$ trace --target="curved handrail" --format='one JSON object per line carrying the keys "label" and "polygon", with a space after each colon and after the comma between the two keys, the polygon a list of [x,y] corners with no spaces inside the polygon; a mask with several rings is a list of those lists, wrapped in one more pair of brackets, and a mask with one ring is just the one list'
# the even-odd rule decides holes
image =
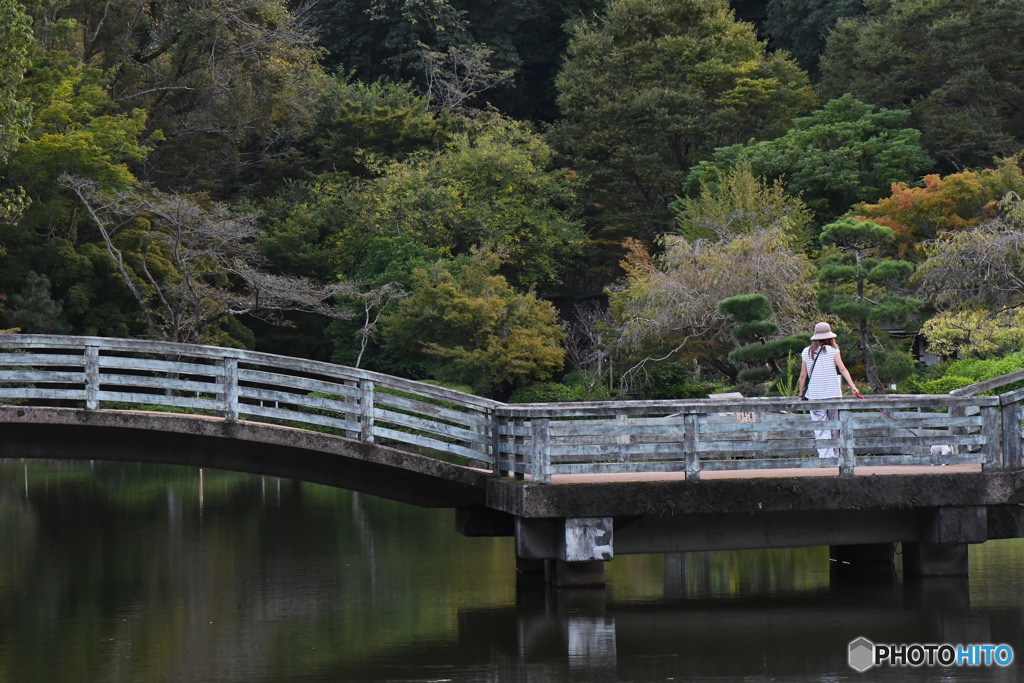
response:
{"label": "curved handrail", "polygon": [[47,405],[83,405],[88,409],[168,409],[217,416],[230,420],[258,421],[332,432],[371,443],[384,442],[453,455],[474,463],[493,464],[491,437],[492,413],[501,403],[442,387],[335,364],[238,349],[147,340],[47,335],[0,335],[0,400],[30,402]]}
{"label": "curved handrail", "polygon": [[[854,466],[929,465],[980,463],[987,469],[1021,467],[1018,403],[1023,396],[903,395],[807,401],[786,397],[510,405],[437,386],[350,367],[245,350],[147,340],[16,334],[0,336],[0,401],[94,409],[171,410],[326,431],[368,443],[395,445],[492,471],[546,483],[556,474],[618,472],[685,472],[688,479],[710,470],[795,468],[838,466],[840,476],[852,475]],[[839,416],[811,424],[807,410],[837,410]],[[823,448],[836,449],[840,457],[829,461],[816,455]],[[831,438],[814,437],[821,430]]]}

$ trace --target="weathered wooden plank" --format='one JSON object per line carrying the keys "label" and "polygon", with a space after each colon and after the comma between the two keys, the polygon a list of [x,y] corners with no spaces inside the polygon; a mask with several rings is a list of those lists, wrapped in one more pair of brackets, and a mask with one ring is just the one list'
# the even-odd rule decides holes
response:
{"label": "weathered wooden plank", "polygon": [[946,465],[983,463],[985,459],[984,453],[969,453],[967,454],[955,454],[939,456],[930,454],[915,456],[910,455],[858,456],[856,460],[856,467],[876,466],[878,467],[887,466],[927,465],[936,467]]}
{"label": "weathered wooden plank", "polygon": [[614,438],[623,435],[632,436],[650,434],[682,434],[684,429],[682,424],[643,425],[635,426],[631,422],[614,424],[600,424],[583,421],[562,422],[552,421],[550,431],[552,439],[559,438],[573,438],[585,436],[592,436]]}
{"label": "weathered wooden plank", "polygon": [[244,368],[239,368],[238,373],[238,381],[242,386],[254,384],[258,384],[273,387],[295,389],[303,393],[317,392],[350,399],[357,400],[359,395],[358,387],[341,383],[303,377]]}
{"label": "weathered wooden plank", "polygon": [[173,375],[219,376],[222,372],[220,367],[214,364],[201,364],[181,361],[152,358],[135,358],[100,356],[97,361],[101,370],[109,368],[114,369],[126,369]]}
{"label": "weathered wooden plank", "polygon": [[587,464],[571,463],[552,463],[551,468],[553,474],[635,473],[660,472],[681,472],[685,470],[685,460],[646,461],[629,463],[591,463]]}
{"label": "weathered wooden plank", "polygon": [[84,367],[86,359],[82,355],[48,354],[18,353],[1,353],[0,358],[0,366],[41,366],[45,367],[60,366]]}
{"label": "weathered wooden plank", "polygon": [[482,412],[465,412],[452,408],[432,404],[402,396],[398,396],[377,391],[375,401],[377,405],[404,410],[417,415],[431,417],[454,424],[466,427],[485,428],[488,423],[488,416]]}
{"label": "weathered wooden plank", "polygon": [[416,430],[428,432],[437,435],[480,444],[482,449],[486,444],[485,434],[481,432],[463,428],[422,418],[375,407],[374,413],[375,424],[386,423]]}
{"label": "weathered wooden plank", "polygon": [[980,393],[992,390],[1006,385],[1024,380],[1024,370],[1020,370],[1003,375],[998,377],[983,381],[950,391],[950,395],[957,396],[974,396]]}
{"label": "weathered wooden plank", "polygon": [[981,412],[984,422],[981,433],[985,441],[985,451],[988,457],[985,464],[985,470],[995,470],[1002,469],[1001,451],[1002,443],[1000,432],[1001,423],[998,408],[988,407]]}
{"label": "weathered wooden plank", "polygon": [[1021,468],[1022,453],[1021,438],[1021,407],[1019,402],[1012,402],[1004,405],[1001,412],[1001,427],[1002,451],[1004,468],[1008,470],[1017,470]]}
{"label": "weathered wooden plank", "polygon": [[668,455],[681,458],[684,451],[684,443],[677,443],[671,444],[616,444],[612,443],[601,445],[550,445],[551,460],[560,459],[598,458],[602,460],[610,458],[624,459],[637,457],[642,458],[649,458],[656,455]]}
{"label": "weathered wooden plank", "polygon": [[945,409],[956,406],[998,405],[998,397],[991,396],[961,397],[945,395],[889,395],[884,397],[860,399],[847,398],[817,401],[802,401],[798,399],[781,397],[761,397],[722,402],[705,400],[667,401],[629,401],[558,404],[516,404],[496,408],[499,415],[510,417],[546,417],[552,419],[593,416],[606,418],[611,415],[650,416],[659,414],[667,418],[692,413],[704,415],[727,412],[801,412],[812,409],[833,409],[866,411],[881,408],[889,412],[911,408],[932,409]]}
{"label": "weathered wooden plank", "polygon": [[4,370],[0,376],[0,383],[6,384],[21,383],[85,383],[87,374],[83,371],[76,372],[25,370]]}
{"label": "weathered wooden plank", "polygon": [[546,418],[531,419],[530,458],[532,480],[537,483],[550,483],[551,470],[550,469],[549,422]]}
{"label": "weathered wooden plank", "polygon": [[[530,432],[529,426],[505,423],[499,425],[498,429],[501,436],[514,437],[516,436],[523,437],[529,436]],[[508,419],[506,418],[498,418],[501,419]]]}
{"label": "weathered wooden plank", "polygon": [[62,388],[58,389],[52,388],[20,387],[0,387],[0,398],[7,399],[24,399],[53,400],[84,400],[85,396],[85,388]]}
{"label": "weathered wooden plank", "polygon": [[239,391],[239,399],[244,402],[259,401],[281,403],[295,406],[296,410],[303,408],[329,410],[349,414],[359,414],[359,405],[325,397],[267,389],[242,386]]}
{"label": "weathered wooden plank", "polygon": [[183,391],[206,393],[216,393],[222,389],[217,381],[207,382],[164,377],[159,377],[148,375],[123,375],[102,373],[98,378],[99,384],[103,387],[116,387],[151,388],[156,390]]}
{"label": "weathered wooden plank", "polygon": [[1013,391],[1001,394],[999,397],[1001,405],[1005,405],[1013,403],[1017,403],[1024,400],[1024,387]]}
{"label": "weathered wooden plank", "polygon": [[839,467],[839,458],[822,459],[815,456],[795,457],[769,460],[763,459],[729,460],[702,460],[702,470],[709,471],[754,470],[770,470],[774,469]]}
{"label": "weathered wooden plank", "polygon": [[267,418],[287,422],[311,424],[330,428],[346,432],[359,432],[360,426],[357,421],[343,419],[331,416],[272,407],[241,403],[238,406],[239,415],[261,418]]}
{"label": "weathered wooden plank", "polygon": [[101,402],[113,402],[133,404],[144,410],[146,405],[156,405],[180,408],[202,409],[219,412],[223,409],[220,401],[187,396],[177,396],[160,393],[151,394],[103,390],[102,388],[97,394],[97,399]]}
{"label": "weathered wooden plank", "polygon": [[408,433],[381,427],[374,425],[374,432],[375,437],[388,439],[405,444],[460,456],[472,460],[492,465],[492,458],[488,453],[463,446],[431,438],[421,435]]}

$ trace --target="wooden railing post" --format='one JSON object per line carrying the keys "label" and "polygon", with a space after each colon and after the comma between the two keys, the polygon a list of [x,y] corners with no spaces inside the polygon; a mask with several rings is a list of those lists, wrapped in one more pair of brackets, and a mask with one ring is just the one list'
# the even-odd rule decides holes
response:
{"label": "wooden railing post", "polygon": [[488,411],[490,430],[490,448],[493,459],[492,471],[497,476],[502,477],[507,474],[507,470],[503,469],[502,465],[501,442],[501,426],[503,418],[498,415],[493,409]]}
{"label": "wooden railing post", "polygon": [[1002,464],[1004,470],[1016,470],[1021,468],[1022,455],[1020,421],[1020,400],[1015,400],[1008,403],[1002,407],[1001,418],[1001,438]]}
{"label": "wooden railing post", "polygon": [[839,417],[840,426],[839,433],[839,456],[840,460],[839,473],[840,477],[852,476],[854,472],[855,455],[853,431],[853,423],[852,411],[848,410],[839,410]]}
{"label": "wooden railing post", "polygon": [[85,365],[84,369],[85,373],[85,401],[87,410],[97,410],[99,406],[98,394],[99,396],[99,346],[90,344],[85,347],[84,361]]}
{"label": "wooden railing post", "polygon": [[223,366],[223,410],[225,419],[232,422],[237,421],[239,416],[239,408],[238,363],[236,358],[226,358],[222,360]]}
{"label": "wooden railing post", "polygon": [[531,469],[532,483],[550,483],[551,478],[550,467],[550,447],[549,420],[545,418],[532,418],[530,422],[531,434]]}
{"label": "wooden railing post", "polygon": [[683,416],[684,428],[684,448],[686,481],[697,481],[700,479],[699,434],[699,415],[696,413],[688,413]]}
{"label": "wooden railing post", "polygon": [[1002,469],[1001,462],[1002,439],[1000,433],[1001,423],[997,405],[981,407],[982,419],[982,433],[985,443],[985,462],[983,466],[983,470],[995,470]]}
{"label": "wooden railing post", "polygon": [[360,440],[366,443],[374,443],[374,438],[373,430],[374,424],[374,382],[365,379],[360,382],[360,407],[361,427]]}

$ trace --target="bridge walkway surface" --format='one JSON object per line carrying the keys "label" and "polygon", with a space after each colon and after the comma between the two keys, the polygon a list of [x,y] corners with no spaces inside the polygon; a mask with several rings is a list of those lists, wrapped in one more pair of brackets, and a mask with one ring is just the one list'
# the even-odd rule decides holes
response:
{"label": "bridge walkway surface", "polygon": [[[513,535],[520,569],[544,568],[553,583],[567,585],[602,583],[603,563],[617,554],[828,545],[871,559],[895,543],[904,543],[904,569],[921,574],[966,573],[966,544],[1024,535],[1024,480],[1021,468],[1021,372],[938,396],[900,395],[804,402],[791,397],[544,404],[506,404],[428,384],[332,364],[235,349],[140,340],[13,334],[0,337],[0,457],[149,461],[252,472],[324,483],[425,506],[455,508],[457,528],[466,535]],[[810,423],[808,409],[836,410],[836,419]],[[830,430],[831,439],[816,439],[814,430]],[[838,457],[819,457],[829,447]]]}

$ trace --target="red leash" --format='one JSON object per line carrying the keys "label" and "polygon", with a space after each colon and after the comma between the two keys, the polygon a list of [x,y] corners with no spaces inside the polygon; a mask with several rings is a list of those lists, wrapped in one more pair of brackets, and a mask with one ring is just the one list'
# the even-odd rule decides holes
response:
{"label": "red leash", "polygon": [[[890,419],[895,420],[891,415],[884,410],[880,408],[876,408],[877,411],[881,413],[885,416]],[[853,392],[855,396],[861,399],[865,398],[859,391],[855,390]],[[915,437],[919,436],[916,432],[906,427],[901,427],[912,433]]]}

